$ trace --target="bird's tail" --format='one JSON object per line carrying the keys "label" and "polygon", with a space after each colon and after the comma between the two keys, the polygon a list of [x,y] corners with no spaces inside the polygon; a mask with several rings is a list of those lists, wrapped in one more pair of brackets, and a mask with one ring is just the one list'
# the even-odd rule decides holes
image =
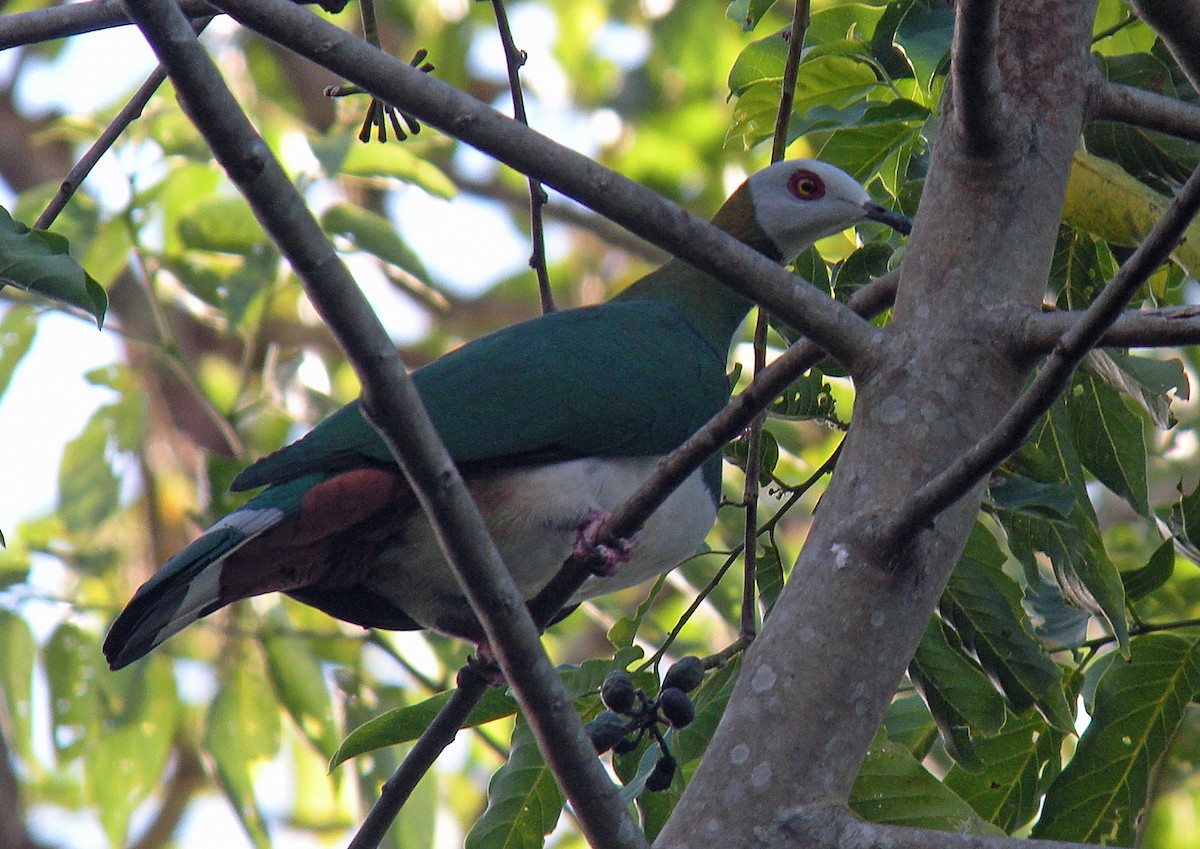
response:
{"label": "bird's tail", "polygon": [[[255,593],[230,586],[229,576],[223,576],[223,567],[227,558],[243,546],[300,512],[304,495],[321,479],[321,475],[308,475],[271,487],[219,521],[173,557],[141,588],[114,622],[103,645],[103,652],[111,668],[116,670],[140,658],[191,623],[238,599]],[[264,587],[262,592],[281,587]]]}

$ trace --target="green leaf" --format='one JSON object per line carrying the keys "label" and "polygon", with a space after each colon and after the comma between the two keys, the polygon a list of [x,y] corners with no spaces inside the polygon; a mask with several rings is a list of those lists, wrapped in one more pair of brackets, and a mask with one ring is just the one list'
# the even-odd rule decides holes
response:
{"label": "green leaf", "polygon": [[1090,304],[1116,270],[1116,262],[1108,245],[1094,236],[1070,227],[1062,227],[1059,232],[1052,260],[1048,284],[1049,290],[1054,293],[1056,305],[1064,309],[1084,309]]}
{"label": "green leaf", "polygon": [[1016,583],[1000,570],[1005,558],[991,534],[977,522],[939,603],[940,614],[954,626],[963,644],[1003,692],[1014,712],[1018,714],[1035,705],[1058,730],[1069,732],[1073,729],[1073,713],[1064,697],[1061,670],[1043,651],[1030,631],[1021,604],[1021,592]]}
{"label": "green leaf", "polygon": [[1060,750],[1065,734],[1049,728],[1041,716],[1031,710],[1019,716],[1009,713],[1003,727],[996,736],[976,741],[975,753],[984,768],[975,774],[957,765],[952,766],[944,779],[945,785],[969,803],[978,815],[1009,833],[1028,823],[1036,814],[1046,787],[1059,771]]}
{"label": "green leaf", "polygon": [[969,834],[1000,835],[999,830],[979,817],[965,801],[931,775],[902,745],[887,740],[881,731],[873,741],[850,794],[849,806],[856,815],[870,822]]}
{"label": "green leaf", "polygon": [[667,579],[667,575],[663,574],[656,580],[643,600],[631,615],[618,619],[608,630],[606,637],[610,644],[617,650],[623,650],[632,647],[638,631],[646,616],[650,611]]}
{"label": "green leaf", "polygon": [[1146,453],[1142,419],[1127,407],[1118,393],[1091,373],[1078,372],[1072,389],[1065,395],[1066,410],[1076,448],[1083,465],[1111,490],[1123,498],[1139,515],[1146,516],[1149,512],[1146,472]]}
{"label": "green leaf", "polygon": [[69,254],[69,244],[64,237],[47,230],[32,230],[12,218],[8,211],[0,207],[0,284],[8,284],[22,290],[71,305],[83,310],[94,317],[98,328],[102,327],[107,305],[107,296],[104,290]]}
{"label": "green leaf", "polygon": [[[1091,233],[1113,245],[1132,247],[1139,244],[1165,210],[1169,199],[1147,187],[1116,164],[1076,150],[1069,178],[1063,219],[1071,225]],[[1185,231],[1185,235],[1171,256],[1192,277],[1200,275],[1200,223],[1193,222]]]}
{"label": "green leaf", "polygon": [[215,764],[218,781],[256,849],[270,849],[271,843],[265,820],[254,796],[251,769],[255,762],[265,760],[275,755],[280,745],[280,725],[279,708],[269,689],[262,686],[258,679],[243,662],[230,666],[209,711],[204,743]]}
{"label": "green leaf", "polygon": [[1047,793],[1041,817],[1033,832],[1035,838],[1133,845],[1137,826],[1144,813],[1158,766],[1183,718],[1186,706],[1200,694],[1200,636],[1162,633],[1141,636],[1131,642],[1130,662],[1114,661],[1099,681],[1091,723],[1081,738],[1074,755]]}
{"label": "green leaf", "polygon": [[[892,155],[916,142],[929,112],[910,101],[899,100],[872,108],[864,116],[864,124],[833,132],[817,153],[819,158],[835,163],[861,182],[866,182],[877,173],[884,162]],[[878,116],[895,116],[885,118]]]}
{"label": "green leaf", "polygon": [[1165,431],[1174,426],[1175,420],[1171,411],[1172,394],[1182,400],[1188,400],[1190,393],[1188,378],[1181,361],[1175,358],[1165,360],[1134,356],[1119,350],[1094,351],[1084,360],[1088,367],[1115,389],[1129,396],[1150,416],[1156,427]]}
{"label": "green leaf", "polygon": [[368,178],[391,178],[418,186],[434,197],[448,199],[457,195],[457,187],[443,172],[430,162],[421,158],[402,145],[362,144],[350,133],[330,133],[319,139],[309,139],[314,153],[326,173]]}
{"label": "green leaf", "polygon": [[114,512],[118,506],[119,484],[108,459],[111,435],[108,424],[101,411],[97,411],[89,420],[82,433],[65,446],[59,468],[59,492],[58,509],[65,528],[73,533],[94,529]]}
{"label": "green leaf", "polygon": [[102,719],[102,731],[84,747],[84,773],[89,796],[111,845],[125,845],[130,817],[135,808],[158,788],[170,755],[180,711],[171,664],[162,656],[155,656],[119,674],[114,710]]}
{"label": "green leaf", "polygon": [[1020,475],[998,472],[989,484],[988,493],[992,504],[999,509],[1016,512],[1020,512],[1052,519],[1067,519],[1076,501],[1071,490],[1065,483],[1050,483],[1035,481]]}
{"label": "green leaf", "polygon": [[30,628],[23,618],[7,610],[0,608],[0,691],[3,695],[6,718],[10,724],[5,730],[5,737],[20,757],[29,763],[33,762],[34,755],[32,747],[33,731],[32,681],[34,661],[37,651]]}
{"label": "green leaf", "polygon": [[44,661],[50,698],[53,741],[61,764],[79,755],[99,734],[99,717],[95,698],[96,690],[96,658],[100,657],[97,643],[93,634],[69,622],[64,622],[55,629],[44,649]]}
{"label": "green leaf", "polygon": [[917,759],[923,759],[939,736],[937,726],[923,699],[914,693],[896,697],[889,705],[884,724],[888,740],[901,744]]}
{"label": "green leaf", "polygon": [[2,398],[18,365],[31,348],[36,332],[36,317],[32,308],[22,305],[16,305],[8,308],[0,319],[0,398]]}
{"label": "green leaf", "polygon": [[393,224],[384,217],[363,208],[346,203],[331,205],[321,216],[321,226],[326,232],[348,238],[357,248],[423,279],[428,276],[422,264],[416,255],[399,237]]}
{"label": "green leaf", "polygon": [[755,560],[755,582],[764,611],[764,617],[769,616],[770,612],[782,589],[784,577],[782,561],[777,546],[773,544],[768,544],[759,548]]}
{"label": "green leaf", "polygon": [[[331,758],[330,769],[334,769],[349,758],[382,748],[417,739],[449,699],[452,692],[446,691],[416,704],[390,710],[364,723],[352,731],[341,744]],[[463,727],[472,727],[515,714],[517,709],[516,702],[494,688],[489,688],[471,712]]]}
{"label": "green leaf", "polygon": [[958,648],[951,644],[940,621],[934,617],[929,624],[909,665],[909,675],[928,707],[938,726],[948,753],[965,768],[979,769],[982,765],[973,752],[973,739],[980,733],[987,735],[996,733],[1003,723],[1005,709],[1003,700],[983,671]]}
{"label": "green leaf", "polygon": [[261,225],[245,201],[239,197],[215,197],[195,204],[178,223],[178,234],[184,247],[191,249],[249,256],[270,248],[271,243]]}
{"label": "green leaf", "polygon": [[788,42],[778,31],[768,36],[750,43],[741,51],[730,70],[727,82],[731,96],[739,96],[754,84],[772,81],[781,82],[788,51]]}
{"label": "green leaf", "polygon": [[1168,537],[1154,552],[1142,568],[1121,573],[1126,595],[1131,600],[1137,600],[1146,596],[1166,583],[1174,573],[1175,557],[1175,540]]}
{"label": "green leaf", "polygon": [[740,26],[746,32],[754,30],[762,18],[777,0],[732,0],[727,7],[726,16]]}
{"label": "green leaf", "polygon": [[266,618],[267,629],[262,640],[268,674],[276,695],[306,739],[328,760],[338,748],[337,731],[332,719],[332,700],[318,660],[312,651],[310,642],[294,635],[283,608],[275,607]]}
{"label": "green leaf", "polygon": [[488,807],[470,831],[465,842],[466,849],[533,849],[543,846],[545,837],[555,826],[562,811],[563,797],[551,772],[542,758],[531,729],[520,717],[514,729],[509,759],[492,777],[488,790]]}
{"label": "green leaf", "polygon": [[1124,590],[1119,572],[1106,553],[1096,525],[1077,503],[1068,521],[1054,521],[1013,513],[1001,513],[1000,517],[1008,532],[1010,550],[1023,564],[1031,576],[1037,574],[1036,552],[1045,553],[1050,559],[1057,584],[1064,597],[1072,604],[1102,618],[1119,643],[1122,653],[1128,652],[1128,628],[1126,619]]}

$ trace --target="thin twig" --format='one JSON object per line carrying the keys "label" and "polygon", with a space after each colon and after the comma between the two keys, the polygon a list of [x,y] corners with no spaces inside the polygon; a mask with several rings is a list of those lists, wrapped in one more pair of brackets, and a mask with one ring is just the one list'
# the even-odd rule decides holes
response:
{"label": "thin twig", "polygon": [[454,738],[490,684],[476,667],[468,666],[459,675],[458,685],[447,702],[411,748],[398,768],[383,786],[378,797],[349,844],[348,849],[376,849],[417,784],[445,748]]}
{"label": "thin twig", "polygon": [[1059,340],[1042,368],[991,432],[941,473],[918,490],[886,522],[881,539],[895,551],[921,530],[930,526],[936,516],[955,502],[1023,443],[1036,423],[1065,389],[1076,367],[1118,318],[1126,303],[1157,267],[1165,261],[1200,207],[1200,168],[1197,168],[1140,245],[1125,262],[1091,305]]}
{"label": "thin twig", "polygon": [[[107,152],[129,125],[141,115],[145,107],[166,78],[166,71],[159,65],[152,72],[124,106],[72,168],[62,182],[57,192],[34,223],[33,229],[48,229],[64,208],[102,156]],[[214,16],[207,16],[192,22],[197,34],[201,33],[212,20]]]}
{"label": "thin twig", "polygon": [[[549,200],[542,184],[531,176],[528,180],[532,251],[528,263],[537,277],[542,314],[550,313],[555,311],[547,267],[542,210]],[[503,0],[492,0],[492,5],[505,55],[508,79],[515,119],[528,127],[528,122],[520,76],[520,71],[527,59],[527,54],[516,46]]]}
{"label": "thin twig", "polygon": [[311,301],[330,327],[363,383],[363,412],[377,426],[436,531],[446,557],[485,632],[489,644],[537,737],[539,747],[578,817],[585,836],[592,844],[634,848],[646,845],[599,761],[568,696],[540,642],[537,630],[462,481],[421,404],[419,395],[387,334],[282,167],[248,121],[185,18],[171,0],[128,0],[127,7],[168,71],[182,105],[304,285]]}
{"label": "thin twig", "polygon": [[[760,411],[750,423],[746,442],[747,446],[743,492],[743,592],[738,635],[744,640],[752,640],[756,633],[756,611],[757,605],[756,574],[758,514],[762,441],[762,432],[766,417],[765,411]],[[755,377],[766,368],[765,356],[768,316],[759,309],[756,319],[753,343],[754,369]]]}
{"label": "thin twig", "polygon": [[773,136],[771,162],[783,160],[788,141],[787,139],[801,55],[810,18],[810,0],[799,0],[795,4],[788,39],[788,47],[781,86],[781,91]]}
{"label": "thin twig", "polygon": [[952,48],[952,89],[956,116],[967,154],[985,159],[997,152],[1004,137],[1007,118],[996,51],[999,28],[999,0],[958,0]]}

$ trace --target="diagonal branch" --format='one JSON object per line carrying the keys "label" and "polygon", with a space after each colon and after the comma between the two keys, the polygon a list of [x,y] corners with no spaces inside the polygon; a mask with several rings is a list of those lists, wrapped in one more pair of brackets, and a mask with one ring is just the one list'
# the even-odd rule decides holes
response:
{"label": "diagonal branch", "polygon": [[169,0],[128,0],[127,7],[169,73],[182,105],[304,284],[306,292],[335,335],[363,382],[363,410],[379,429],[413,488],[517,698],[534,729],[541,750],[580,821],[582,831],[593,845],[636,848],[645,844],[640,831],[631,820],[585,734],[572,704],[540,643],[537,630],[476,509],[421,404],[417,391],[383,328],[277,160],[250,125],[180,9]]}
{"label": "diagonal branch", "polygon": [[960,0],[956,5],[956,18],[953,38],[951,71],[953,99],[956,116],[967,154],[979,158],[990,157],[998,152],[1005,134],[1005,128],[1008,117],[1004,102],[996,50],[999,27],[999,0]]}
{"label": "diagonal branch", "polygon": [[1093,303],[1059,340],[1042,368],[991,432],[944,471],[923,486],[892,516],[885,521],[882,538],[894,553],[921,530],[930,526],[937,515],[955,502],[1024,442],[1037,421],[1047,412],[1068,384],[1075,368],[1118,318],[1130,298],[1160,264],[1166,260],[1200,207],[1200,168],[1197,168],[1145,239],[1120,268]]}
{"label": "diagonal branch", "polygon": [[1092,119],[1115,121],[1165,133],[1194,141],[1200,141],[1200,107],[1135,87],[1101,80],[1096,95]]}
{"label": "diagonal branch", "polygon": [[247,27],[316,62],[427,123],[475,147],[524,174],[535,178],[697,267],[765,307],[813,340],[852,372],[872,345],[878,331],[848,308],[810,286],[799,284],[797,277],[709,223],[687,213],[650,190],[525,127],[453,87],[418,72],[286,0],[218,0],[214,4]]}

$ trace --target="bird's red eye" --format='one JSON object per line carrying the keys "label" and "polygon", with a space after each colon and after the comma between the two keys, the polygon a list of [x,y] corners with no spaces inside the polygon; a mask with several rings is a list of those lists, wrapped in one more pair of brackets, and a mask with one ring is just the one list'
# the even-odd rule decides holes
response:
{"label": "bird's red eye", "polygon": [[791,194],[802,200],[818,200],[825,194],[825,184],[817,174],[809,170],[803,169],[792,173],[788,183],[788,188]]}

